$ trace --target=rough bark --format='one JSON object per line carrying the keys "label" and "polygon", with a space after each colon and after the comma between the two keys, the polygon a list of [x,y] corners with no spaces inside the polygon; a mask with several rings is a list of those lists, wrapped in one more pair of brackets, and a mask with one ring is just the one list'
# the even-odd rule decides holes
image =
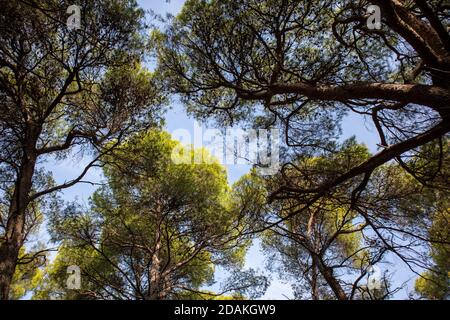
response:
{"label": "rough bark", "polygon": [[14,274],[20,250],[24,241],[24,231],[26,215],[26,209],[29,202],[29,196],[32,186],[32,181],[37,158],[31,147],[24,155],[22,161],[16,186],[13,195],[9,210],[8,219],[4,241],[0,247],[0,300],[7,300],[9,297],[10,287]]}

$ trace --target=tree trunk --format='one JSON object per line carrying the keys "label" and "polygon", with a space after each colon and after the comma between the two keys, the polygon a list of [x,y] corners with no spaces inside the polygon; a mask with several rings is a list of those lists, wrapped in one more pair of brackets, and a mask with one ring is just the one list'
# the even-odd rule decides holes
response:
{"label": "tree trunk", "polygon": [[149,281],[149,285],[147,299],[152,300],[162,300],[161,293],[162,289],[161,276],[161,263],[160,256],[162,244],[161,219],[160,214],[160,210],[159,206],[157,210],[156,223],[155,242],[154,247],[154,251],[151,258],[151,264],[150,268],[148,272]]}
{"label": "tree trunk", "polygon": [[36,154],[33,151],[25,153],[23,157],[12,199],[10,204],[4,241],[0,246],[0,300],[7,300],[9,297],[10,288],[16,267],[19,253],[24,241],[24,230],[26,215],[26,210],[29,200],[29,196],[32,186],[32,181],[36,163]]}
{"label": "tree trunk", "polygon": [[321,259],[317,254],[313,254],[312,257],[320,272],[334,293],[338,300],[348,300],[348,298],[345,292],[337,279],[334,277],[332,269],[325,265]]}
{"label": "tree trunk", "polygon": [[151,300],[160,300],[161,298],[160,292],[161,292],[160,269],[160,261],[159,257],[160,243],[156,245],[156,252],[153,254],[152,259],[151,266],[149,272],[149,282],[148,299]]}

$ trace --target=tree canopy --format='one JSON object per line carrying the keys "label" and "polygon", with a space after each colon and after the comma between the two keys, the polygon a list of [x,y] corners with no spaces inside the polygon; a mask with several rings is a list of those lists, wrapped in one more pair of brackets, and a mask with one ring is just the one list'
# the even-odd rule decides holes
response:
{"label": "tree canopy", "polygon": [[[357,177],[368,177],[377,167],[392,160],[398,161],[404,165],[403,158],[421,146],[445,135],[450,131],[449,106],[450,37],[446,29],[449,23],[448,8],[440,1],[307,1],[243,1],[215,1],[191,0],[186,2],[180,15],[174,18],[164,32],[155,32],[154,38],[159,59],[161,76],[173,92],[180,93],[188,111],[200,117],[215,115],[221,120],[238,121],[250,121],[250,125],[266,127],[277,124],[284,129],[286,143],[298,153],[335,152],[328,149],[328,141],[338,138],[342,115],[351,113],[364,116],[372,122],[379,135],[381,151],[356,164],[333,179],[317,185],[309,192],[313,203],[331,189],[348,180]],[[371,4],[379,5],[382,13],[382,29],[371,29],[366,26],[367,8]],[[273,191],[272,197],[301,196],[306,190],[283,187]]]}
{"label": "tree canopy", "polygon": [[[57,191],[70,187],[81,181],[91,167],[98,166],[98,160],[116,146],[128,135],[158,123],[162,99],[154,84],[152,75],[142,64],[146,43],[143,33],[145,29],[144,14],[134,1],[80,1],[79,5],[82,10],[82,28],[73,30],[68,28],[66,11],[72,3],[68,1],[14,1],[2,0],[0,4],[2,11],[0,18],[0,90],[1,101],[0,130],[0,171],[1,175],[0,190],[2,200],[0,232],[0,298],[7,299],[20,251],[26,241],[28,225],[34,221],[33,211],[42,199]],[[40,170],[41,162],[51,159],[62,159],[75,153],[80,152],[90,155],[92,159],[85,168],[80,168],[78,177],[68,177],[65,183],[56,185],[45,171]]]}
{"label": "tree canopy", "polygon": [[[149,300],[178,299],[250,299],[262,296],[276,275],[292,286],[294,299],[390,299],[408,285],[409,299],[445,299],[449,297],[450,261],[449,215],[450,179],[450,6],[443,0],[186,0],[179,14],[161,17],[144,10],[142,0],[79,0],[76,4],[65,0],[0,0],[0,251],[0,300],[32,297],[36,299],[126,299]],[[223,140],[221,146],[234,149],[240,143],[265,135],[272,152],[248,156],[253,159],[280,157],[270,173],[255,166],[234,183],[229,185],[226,168],[204,148],[195,148],[172,139],[163,127],[176,116],[169,105],[204,123],[215,123],[218,131],[238,127],[253,133],[237,141]],[[253,244],[259,243],[266,261],[264,273],[247,267],[247,253]],[[77,199],[69,201],[63,191],[78,184],[96,186],[87,203]],[[53,162],[71,161],[71,170],[57,180],[52,173]],[[367,136],[345,134],[357,122],[366,124]],[[415,278],[406,284],[399,283],[398,270],[405,270]],[[100,178],[88,182],[88,172],[97,168]],[[75,277],[82,281],[74,287],[67,282]],[[281,144],[275,143],[275,132],[281,132]]]}

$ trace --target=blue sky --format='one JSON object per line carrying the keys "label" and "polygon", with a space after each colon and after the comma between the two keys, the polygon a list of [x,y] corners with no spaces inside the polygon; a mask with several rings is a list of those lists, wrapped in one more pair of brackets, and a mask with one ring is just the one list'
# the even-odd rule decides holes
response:
{"label": "blue sky", "polygon": [[[353,115],[344,119],[343,128],[343,139],[355,135],[358,141],[366,144],[373,153],[377,150],[376,144],[378,141],[373,127],[367,122],[359,116]],[[46,169],[52,171],[56,181],[60,183],[77,176],[89,159],[83,158],[78,158],[57,162],[50,161],[44,164]],[[171,109],[166,115],[166,130],[171,133],[177,129],[185,129],[193,133],[194,124],[194,120],[186,114],[182,106],[174,100]],[[185,0],[140,0],[139,3],[144,9],[152,10],[158,14],[165,15],[166,13],[177,14],[180,10]],[[89,198],[96,187],[86,184],[79,184],[69,189],[65,190],[62,194],[63,199],[68,201],[75,200],[88,204]],[[274,275],[274,280],[263,298],[268,299],[285,299],[292,296],[290,285],[284,283],[277,279],[276,275]],[[252,268],[263,271],[265,270],[265,264],[264,257],[260,251],[258,242],[249,250],[246,261],[246,268]],[[246,165],[228,165],[227,167],[229,182],[232,183],[248,171],[250,167]],[[397,269],[395,283],[402,283],[413,277],[412,273],[402,266],[398,266],[398,261],[392,259]],[[102,175],[100,170],[91,170],[86,177],[86,180],[97,182],[102,180]],[[406,294],[404,290],[395,295],[398,298],[405,298]],[[216,278],[222,278],[223,274],[219,271]],[[411,289],[412,282],[410,280],[408,285]]]}

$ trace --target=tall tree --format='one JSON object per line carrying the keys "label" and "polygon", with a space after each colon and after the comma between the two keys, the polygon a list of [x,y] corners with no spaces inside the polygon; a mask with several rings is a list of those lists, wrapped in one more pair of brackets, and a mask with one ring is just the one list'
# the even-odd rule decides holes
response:
{"label": "tall tree", "polygon": [[[292,280],[295,298],[330,299],[338,299],[343,300],[359,298],[363,295],[371,298],[375,292],[368,290],[365,281],[370,267],[383,260],[387,248],[374,245],[370,236],[365,235],[369,226],[351,205],[351,183],[347,183],[329,194],[297,216],[295,211],[302,208],[302,198],[277,200],[268,205],[263,205],[265,211],[256,227],[256,231],[263,230],[262,237],[263,249],[268,258],[268,266],[289,281]],[[242,178],[253,180],[253,188],[267,188],[266,194],[281,183],[289,181],[290,185],[299,185],[306,186],[335,175],[336,168],[345,170],[356,162],[369,156],[368,150],[349,139],[341,148],[339,152],[332,158],[320,157],[299,159],[277,177]],[[274,224],[270,221],[281,221],[281,223]]]}
{"label": "tall tree", "polygon": [[[165,132],[151,131],[133,137],[106,159],[105,172],[108,184],[93,195],[91,211],[83,213],[78,207],[53,218],[53,233],[56,239],[62,240],[63,247],[50,271],[48,280],[39,291],[35,298],[62,296],[66,298],[74,297],[74,293],[65,289],[66,270],[69,265],[80,266],[83,288],[75,293],[75,298],[111,299],[174,299],[194,297],[211,298],[230,292],[251,297],[253,293],[259,294],[265,290],[265,280],[250,271],[238,272],[244,261],[246,249],[250,243],[249,238],[241,235],[247,227],[243,209],[235,205],[224,168],[204,151],[184,149]],[[212,283],[217,265],[232,271],[233,279],[219,294],[203,290],[203,286]],[[200,164],[178,163],[183,159],[202,157],[204,162]]]}
{"label": "tall tree", "polygon": [[[269,266],[293,283],[294,292],[297,298],[330,299],[386,299],[401,288],[401,284],[392,285],[389,272],[383,272],[384,267],[394,258],[417,275],[426,269],[425,279],[431,274],[446,278],[444,261],[448,260],[448,238],[443,230],[448,229],[448,222],[441,213],[449,193],[439,186],[439,179],[446,176],[448,159],[445,155],[442,169],[434,179],[420,177],[435,186],[425,187],[402,169],[400,165],[386,164],[377,168],[364,188],[359,188],[359,179],[351,179],[330,191],[318,201],[305,208],[309,196],[278,198],[269,203],[259,200],[259,217],[254,224],[254,232],[262,232],[263,248],[268,256]],[[367,149],[351,139],[338,146],[332,156],[301,157],[284,166],[278,175],[271,177],[263,177],[253,174],[242,179],[255,191],[266,195],[283,185],[306,190],[320,181],[329,180],[371,156]],[[432,169],[419,164],[421,160],[414,157],[408,161],[408,167],[421,166],[423,174],[427,172],[437,175]],[[424,253],[430,245],[435,264]],[[427,146],[428,154],[427,160],[434,164],[429,146]]]}
{"label": "tall tree", "polygon": [[[427,246],[429,257],[432,261],[431,265],[417,278],[415,285],[416,292],[420,297],[428,299],[448,299],[450,296],[450,204],[450,188],[448,184],[450,180],[450,145],[448,139],[437,143],[425,146],[422,151],[424,156],[419,158],[414,161],[414,166],[420,169],[420,174],[418,178],[431,187],[430,197],[437,199],[433,208],[434,214],[431,220],[431,224],[428,229],[428,236],[436,241]],[[433,158],[441,158],[440,153],[444,154],[443,160],[436,165],[436,161],[432,161]]]}
{"label": "tall tree", "polygon": [[[392,160],[397,160],[411,173],[404,160],[420,146],[445,135],[450,131],[450,36],[448,32],[450,9],[441,1],[363,1],[317,0],[313,1],[275,0],[232,0],[220,1],[188,0],[180,15],[174,18],[163,33],[155,33],[160,64],[163,76],[176,93],[181,93],[188,110],[198,116],[217,115],[220,119],[247,120],[256,125],[281,125],[285,131],[286,143],[300,153],[329,152],[327,140],[336,139],[342,114],[352,113],[368,118],[379,133],[381,150],[331,179],[319,183],[306,190],[283,185],[273,191],[272,198],[301,197],[308,193],[310,205],[347,180],[357,177],[364,181],[368,179],[377,167]],[[381,29],[369,27],[368,5],[377,5],[381,12]]]}
{"label": "tall tree", "polygon": [[[100,157],[106,154],[132,132],[147,127],[156,121],[159,100],[156,88],[152,84],[152,75],[140,66],[145,46],[143,12],[133,0],[102,1],[78,1],[79,18],[70,1],[1,0],[0,5],[0,106],[0,145],[1,197],[8,200],[2,207],[2,219],[0,229],[0,299],[9,299],[10,287],[21,249],[27,237],[27,226],[33,218],[33,204],[53,192],[67,188],[82,181],[89,168],[97,166]],[[60,185],[39,184],[38,168],[41,162],[53,158],[63,159],[71,153],[80,151],[90,155],[92,161],[85,167],[80,168],[79,176]],[[68,23],[68,17],[80,21],[79,28]],[[70,6],[72,12],[67,13]]]}

